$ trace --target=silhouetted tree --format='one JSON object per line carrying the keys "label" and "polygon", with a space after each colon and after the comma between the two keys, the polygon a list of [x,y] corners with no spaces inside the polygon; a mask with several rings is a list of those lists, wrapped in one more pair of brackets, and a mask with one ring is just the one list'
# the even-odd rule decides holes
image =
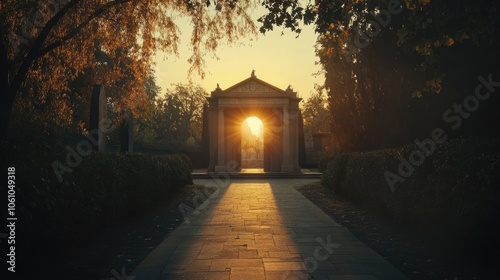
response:
{"label": "silhouetted tree", "polygon": [[461,104],[467,96],[473,95],[479,82],[477,77],[492,74],[493,81],[500,80],[500,71],[498,67],[500,60],[500,16],[497,12],[500,8],[500,1],[441,0],[437,1],[408,0],[404,1],[375,0],[361,1],[319,0],[302,5],[298,1],[288,0],[264,1],[269,13],[261,18],[261,32],[266,32],[276,26],[282,26],[300,33],[300,23],[313,24],[318,35],[317,54],[325,71],[325,87],[329,96],[329,109],[332,116],[332,129],[337,147],[342,150],[364,150],[396,146],[413,141],[416,137],[429,137],[431,130],[436,127],[445,127],[450,136],[473,134],[499,135],[496,124],[500,119],[500,113],[496,109],[500,104],[500,97],[492,95],[487,101],[481,103],[481,108],[460,125],[460,129],[450,129],[450,121],[446,121],[442,115],[456,103]]}

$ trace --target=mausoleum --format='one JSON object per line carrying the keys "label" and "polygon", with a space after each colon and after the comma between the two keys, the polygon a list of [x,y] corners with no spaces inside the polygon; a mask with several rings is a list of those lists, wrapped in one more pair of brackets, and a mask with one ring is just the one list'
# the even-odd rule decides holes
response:
{"label": "mausoleum", "polygon": [[253,116],[261,119],[263,126],[263,164],[262,168],[264,172],[300,173],[301,169],[299,165],[298,155],[299,139],[298,135],[299,109],[298,105],[301,100],[290,86],[284,90],[257,78],[253,70],[250,77],[224,90],[217,85],[216,89],[211,92],[211,96],[207,98],[209,103],[209,123],[210,155],[208,171],[226,171],[228,165],[234,166],[234,162],[241,171],[242,153],[242,125],[246,118]]}

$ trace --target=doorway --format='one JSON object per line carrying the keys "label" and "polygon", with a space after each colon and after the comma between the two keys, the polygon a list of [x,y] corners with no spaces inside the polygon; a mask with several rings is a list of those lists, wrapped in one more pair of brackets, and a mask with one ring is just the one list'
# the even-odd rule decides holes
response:
{"label": "doorway", "polygon": [[241,172],[251,173],[255,173],[264,172],[264,126],[262,121],[258,117],[254,116],[250,116],[244,120],[241,126]]}

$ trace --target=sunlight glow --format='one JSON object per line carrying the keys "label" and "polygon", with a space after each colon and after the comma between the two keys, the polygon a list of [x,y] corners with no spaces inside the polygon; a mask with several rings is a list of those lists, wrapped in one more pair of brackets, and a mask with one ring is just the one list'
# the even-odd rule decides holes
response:
{"label": "sunlight glow", "polygon": [[[324,84],[324,76],[316,55],[315,44],[317,37],[313,25],[300,26],[302,31],[299,37],[293,32],[276,27],[274,31],[266,32],[265,36],[261,34],[246,37],[232,43],[220,40],[218,49],[215,54],[205,53],[204,60],[205,79],[200,78],[195,72],[191,77],[187,76],[191,65],[187,62],[192,55],[191,37],[192,33],[192,23],[188,18],[181,17],[174,19],[181,32],[180,36],[179,55],[173,55],[167,52],[158,52],[154,60],[157,79],[157,83],[162,89],[162,95],[174,83],[185,83],[191,81],[202,86],[208,92],[215,90],[218,83],[223,90],[249,77],[252,69],[256,69],[256,77],[282,89],[291,84],[300,97],[307,99],[314,91],[314,84]],[[257,4],[257,8],[250,13],[258,28],[257,19],[268,13],[267,9]],[[308,1],[299,0],[303,3]]]}
{"label": "sunlight glow", "polygon": [[258,137],[260,137],[262,133],[263,129],[263,124],[261,120],[258,118],[253,116],[248,118],[244,121],[244,125],[247,125],[250,129],[252,134]]}

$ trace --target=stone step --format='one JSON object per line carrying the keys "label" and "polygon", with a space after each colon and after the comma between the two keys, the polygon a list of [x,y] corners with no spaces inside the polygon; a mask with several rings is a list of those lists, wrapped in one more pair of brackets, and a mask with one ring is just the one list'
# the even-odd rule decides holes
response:
{"label": "stone step", "polygon": [[[220,178],[229,176],[229,178],[242,179],[302,179],[318,179],[318,180],[322,178],[322,173],[316,172],[304,173],[298,174],[294,174],[275,172],[264,172],[254,173],[236,172],[229,174],[227,173],[220,176]],[[199,172],[191,173],[193,179],[209,179],[213,178],[213,174],[203,173]]]}

